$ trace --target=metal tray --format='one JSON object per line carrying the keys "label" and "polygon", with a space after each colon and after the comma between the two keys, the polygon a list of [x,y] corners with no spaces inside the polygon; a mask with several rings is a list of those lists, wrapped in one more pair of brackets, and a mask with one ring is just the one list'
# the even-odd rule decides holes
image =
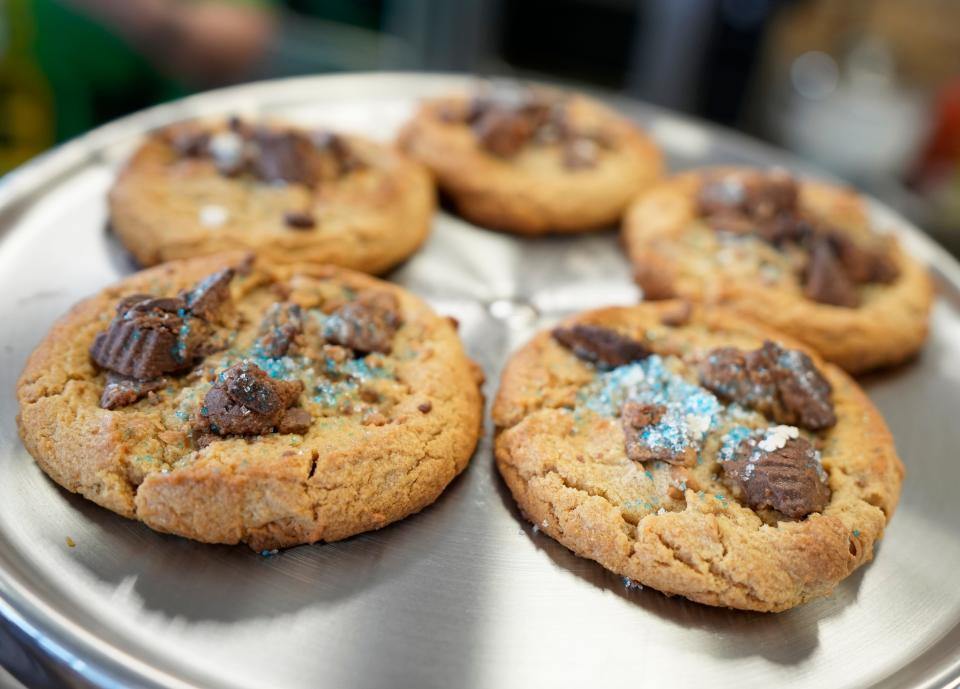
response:
{"label": "metal tray", "polygon": [[[468,469],[431,508],[390,527],[334,544],[299,547],[265,559],[243,547],[208,546],[158,534],[61,490],[40,472],[17,439],[13,387],[26,356],[55,319],[75,301],[134,269],[106,228],[105,194],[118,165],[150,127],[194,115],[237,112],[267,114],[389,138],[419,98],[468,86],[467,78],[417,75],[363,75],[295,79],[234,88],[158,107],[97,130],[9,175],[0,186],[0,610],[7,623],[0,640],[3,660],[28,686],[267,687],[357,687],[648,686],[657,682],[700,687],[951,687],[960,675],[960,520],[955,495],[960,483],[960,424],[955,420],[960,401],[960,266],[929,239],[877,203],[875,220],[899,233],[912,252],[932,265],[940,290],[930,341],[919,361],[863,381],[888,419],[908,468],[902,503],[874,562],[845,581],[833,596],[782,614],[752,614],[706,607],[648,590],[627,589],[619,578],[532,530],[521,518],[494,468],[488,433]],[[637,299],[615,232],[577,238],[525,240],[481,230],[441,212],[427,247],[390,276],[458,319],[469,350],[487,372],[486,394],[492,398],[505,357],[535,330],[574,310]],[[738,136],[635,103],[613,102],[657,136],[674,169],[720,162],[799,165],[787,156]]]}

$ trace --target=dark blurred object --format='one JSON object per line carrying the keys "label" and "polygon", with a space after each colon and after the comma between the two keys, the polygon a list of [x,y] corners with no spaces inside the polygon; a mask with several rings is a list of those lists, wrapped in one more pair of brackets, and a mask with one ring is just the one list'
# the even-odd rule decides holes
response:
{"label": "dark blurred object", "polygon": [[933,0],[862,0],[840,3],[821,0],[794,3],[776,17],[767,37],[757,89],[752,96],[755,128],[773,140],[845,178],[890,203],[955,251],[960,250],[960,225],[955,208],[959,205],[956,162],[931,167],[929,139],[944,140],[944,105],[934,105],[936,94],[960,73],[960,4]]}
{"label": "dark blurred object", "polygon": [[[774,141],[891,202],[940,236],[960,235],[955,164],[946,143],[952,128],[950,79],[960,76],[960,4],[931,0],[541,0],[91,0],[8,0],[0,5],[0,18],[7,40],[0,48],[0,172],[56,143],[115,117],[191,91],[256,79],[334,71],[407,70],[456,71],[562,81],[571,85],[602,87],[748,131]],[[942,89],[941,106],[928,107]]]}

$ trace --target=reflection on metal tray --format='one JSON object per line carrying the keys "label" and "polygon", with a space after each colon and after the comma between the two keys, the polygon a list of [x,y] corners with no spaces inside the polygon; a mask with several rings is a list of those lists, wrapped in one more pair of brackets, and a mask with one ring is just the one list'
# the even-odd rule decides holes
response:
{"label": "reflection on metal tray", "polygon": [[[28,661],[16,668],[30,687],[69,676],[72,686],[227,687],[648,686],[658,681],[684,686],[868,687],[941,686],[954,681],[960,668],[960,542],[954,492],[960,484],[960,425],[955,422],[960,400],[960,267],[929,240],[877,204],[874,217],[902,235],[909,249],[935,267],[942,297],[936,309],[931,340],[918,362],[866,380],[869,393],[886,414],[908,468],[902,502],[876,560],[843,583],[833,596],[775,616],[707,608],[649,590],[626,589],[619,578],[572,554],[524,523],[494,469],[488,435],[467,470],[433,507],[390,527],[336,544],[299,547],[265,559],[242,547],[209,546],[157,534],[59,489],[36,468],[17,438],[13,386],[26,356],[48,328],[72,303],[133,269],[106,227],[105,194],[118,164],[150,127],[188,116],[230,112],[265,113],[389,138],[420,97],[468,86],[465,78],[412,75],[368,75],[301,79],[240,87],[156,108],[93,132],[13,174],[0,187],[0,545],[0,612],[20,640],[32,639]],[[628,303],[638,298],[613,232],[578,238],[519,239],[479,229],[441,212],[427,248],[390,276],[458,319],[469,349],[487,372],[486,394],[492,397],[504,358],[534,331],[573,311],[608,303]],[[722,162],[780,163],[796,168],[795,161],[751,141],[630,102],[614,103],[653,131],[675,168]],[[17,653],[3,635],[0,642],[4,663]]]}

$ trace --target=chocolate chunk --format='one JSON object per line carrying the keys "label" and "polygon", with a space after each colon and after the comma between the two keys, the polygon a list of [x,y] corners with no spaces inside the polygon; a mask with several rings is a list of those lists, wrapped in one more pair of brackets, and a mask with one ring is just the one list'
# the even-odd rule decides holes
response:
{"label": "chocolate chunk", "polygon": [[151,392],[163,389],[166,385],[166,380],[162,377],[149,380],[140,380],[112,373],[108,373],[106,384],[100,399],[100,407],[110,410],[128,406],[145,397]]}
{"label": "chocolate chunk", "polygon": [[191,362],[184,357],[179,342],[183,319],[177,314],[187,306],[181,299],[157,299],[144,295],[135,295],[124,299],[117,305],[117,314],[106,331],[97,335],[90,350],[91,359],[100,367],[128,377],[144,380],[156,378],[163,374],[182,370],[189,367]]}
{"label": "chocolate chunk", "polygon": [[747,352],[733,347],[718,348],[711,351],[700,365],[699,375],[701,383],[710,390],[727,399],[759,411],[782,423],[802,426],[811,430],[820,430],[833,426],[836,422],[829,383],[815,367],[808,355],[796,350],[785,350],[768,339],[759,349]]}
{"label": "chocolate chunk", "polygon": [[584,324],[576,324],[569,327],[557,327],[552,332],[553,339],[572,351],[577,357],[598,365],[616,367],[645,358],[650,352],[644,345],[613,330],[604,327]]}
{"label": "chocolate chunk", "polygon": [[279,358],[287,355],[295,344],[303,329],[302,311],[299,305],[289,302],[279,302],[272,305],[265,316],[260,327],[260,336],[257,341],[255,347],[259,354],[271,358]]}
{"label": "chocolate chunk", "polygon": [[662,405],[641,403],[628,399],[621,408],[621,423],[625,437],[625,447],[628,458],[636,462],[657,461],[662,461],[674,464],[682,464],[686,462],[688,453],[682,452],[678,454],[669,447],[665,446],[655,446],[647,442],[643,436],[644,430],[660,422],[667,411],[666,407]]}
{"label": "chocolate chunk", "polygon": [[851,308],[857,307],[860,301],[856,286],[847,275],[835,252],[830,240],[825,236],[819,236],[814,239],[805,276],[804,295],[814,301],[835,306]]}
{"label": "chocolate chunk", "polygon": [[[254,364],[249,362],[241,362],[230,367],[221,374],[217,382],[206,394],[203,405],[198,411],[193,423],[197,434],[214,433],[220,435],[259,435],[270,432],[280,424],[303,390],[302,381],[275,380]],[[289,417],[287,427],[303,427],[304,416],[299,413]]]}
{"label": "chocolate chunk", "polygon": [[363,291],[353,300],[340,307],[327,318],[324,327],[324,336],[327,342],[344,346],[361,353],[379,352],[388,354],[392,348],[392,340],[401,323],[398,300],[391,291]]}
{"label": "chocolate chunk", "polygon": [[737,491],[751,508],[771,508],[791,518],[802,518],[813,512],[821,512],[829,502],[831,494],[815,448],[805,438],[797,436],[789,437],[780,433],[782,427],[759,432],[744,439],[737,446],[733,458],[720,463],[725,480]]}
{"label": "chocolate chunk", "polygon": [[432,409],[432,402],[428,400],[427,401],[420,403],[417,408],[421,413],[425,414],[429,413]]}
{"label": "chocolate chunk", "polygon": [[297,183],[312,187],[319,181],[320,171],[320,163],[317,149],[307,135],[296,131],[277,131],[264,127],[256,127],[252,139],[255,152],[250,163],[253,174],[260,179],[267,182],[278,182]]}
{"label": "chocolate chunk", "polygon": [[190,127],[177,127],[166,132],[166,139],[179,157],[201,157],[208,154],[208,147],[210,140],[210,133]]}
{"label": "chocolate chunk", "polygon": [[299,211],[288,211],[284,213],[284,223],[289,227],[300,230],[306,230],[314,228],[316,224],[315,218],[309,212]]}
{"label": "chocolate chunk", "polygon": [[872,283],[890,283],[897,279],[899,271],[894,261],[887,251],[877,248],[865,248],[846,235],[840,232],[833,232],[828,235],[832,247],[846,275],[854,282],[859,284]]}
{"label": "chocolate chunk", "polygon": [[295,407],[290,409],[286,410],[277,428],[278,432],[284,434],[303,434],[307,432],[312,423],[312,416],[304,409],[299,407]]}
{"label": "chocolate chunk", "polygon": [[523,110],[512,110],[501,108],[489,108],[473,125],[474,132],[481,146],[493,154],[503,158],[510,158],[519,153],[531,140],[536,130],[536,122],[531,118],[526,116]]}
{"label": "chocolate chunk", "polygon": [[314,137],[315,145],[331,156],[336,163],[337,169],[337,174],[341,176],[366,167],[366,163],[357,153],[346,137],[331,132],[319,132]]}
{"label": "chocolate chunk", "polygon": [[191,290],[181,295],[192,315],[207,321],[215,322],[219,320],[220,310],[231,298],[229,286],[235,274],[233,268],[227,268],[210,275],[203,279]]}
{"label": "chocolate chunk", "polygon": [[764,174],[752,175],[747,177],[743,202],[743,209],[750,216],[759,220],[764,220],[772,218],[782,213],[793,213],[797,210],[798,196],[798,185],[791,175],[781,170],[772,170]]}
{"label": "chocolate chunk", "polygon": [[776,246],[789,241],[801,242],[814,230],[810,222],[799,214],[797,184],[789,174],[773,171],[768,173],[756,173],[744,175],[725,175],[705,180],[700,189],[697,199],[699,211],[714,229],[735,234],[755,234]]}
{"label": "chocolate chunk", "polygon": [[723,213],[735,213],[739,214],[743,212],[746,193],[745,185],[742,177],[733,175],[725,175],[721,176],[712,176],[704,178],[699,188],[696,199],[697,208],[700,215],[707,216]]}

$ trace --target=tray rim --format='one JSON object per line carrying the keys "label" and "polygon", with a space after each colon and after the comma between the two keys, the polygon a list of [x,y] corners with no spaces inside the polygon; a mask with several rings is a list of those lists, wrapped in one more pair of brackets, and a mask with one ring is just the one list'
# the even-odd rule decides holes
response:
{"label": "tray rim", "polygon": [[[384,80],[417,82],[431,81],[438,88],[460,89],[489,78],[547,84],[582,91],[608,103],[629,117],[640,111],[722,138],[731,147],[775,164],[786,165],[802,174],[836,182],[837,177],[783,150],[732,129],[622,95],[547,79],[539,75],[534,79],[442,72],[371,71],[268,79],[206,91],[147,108],[104,124],[38,155],[0,178],[0,226],[0,249],[21,209],[46,193],[42,187],[68,177],[103,154],[107,148],[179,120],[235,111],[237,101],[248,96],[269,107],[272,95],[318,86],[332,88]],[[139,686],[199,689],[202,685],[178,677],[111,644],[57,610],[7,568],[0,551],[0,620],[28,639],[48,660],[94,686],[112,687]],[[938,293],[960,309],[960,261],[898,212],[873,197],[861,192],[872,214],[883,217],[913,255],[925,262],[938,281]],[[960,686],[960,644],[954,644],[954,654],[940,652],[922,680],[911,685],[916,689]],[[960,623],[922,652],[919,658],[938,651],[960,633]],[[876,686],[903,686],[888,684],[906,665],[879,681]],[[310,103],[310,96],[297,99],[302,104]],[[356,98],[365,98],[362,88]]]}

